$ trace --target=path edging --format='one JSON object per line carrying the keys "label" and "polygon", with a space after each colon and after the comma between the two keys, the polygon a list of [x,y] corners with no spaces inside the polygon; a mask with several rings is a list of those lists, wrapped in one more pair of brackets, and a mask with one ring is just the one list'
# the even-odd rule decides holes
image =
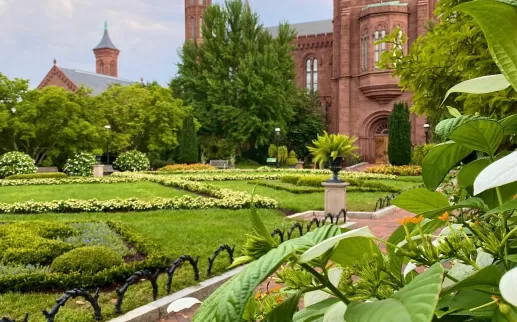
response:
{"label": "path edging", "polygon": [[[398,210],[399,208],[395,206],[389,206],[389,207],[378,210],[375,212],[355,212],[351,211],[347,212],[347,219],[350,218],[355,219],[353,218],[360,219],[378,219],[390,215]],[[311,216],[311,215],[319,217],[324,217],[325,215],[324,211],[318,210],[310,210],[303,212],[294,214],[287,217],[289,219],[296,219],[300,217]]]}

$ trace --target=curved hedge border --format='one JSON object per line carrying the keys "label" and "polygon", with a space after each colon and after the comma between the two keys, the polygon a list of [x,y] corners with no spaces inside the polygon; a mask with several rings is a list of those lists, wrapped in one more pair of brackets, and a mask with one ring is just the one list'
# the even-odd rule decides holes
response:
{"label": "curved hedge border", "polygon": [[18,274],[4,277],[0,277],[0,293],[11,292],[29,292],[70,289],[77,287],[87,288],[107,286],[115,282],[119,282],[128,278],[136,271],[144,269],[157,269],[166,267],[172,262],[173,258],[167,256],[160,252],[155,244],[132,230],[124,224],[119,222],[107,221],[108,226],[120,235],[127,244],[131,244],[140,254],[146,256],[144,260],[137,262],[127,263],[104,270],[96,274],[90,275],[82,273],[40,273]]}

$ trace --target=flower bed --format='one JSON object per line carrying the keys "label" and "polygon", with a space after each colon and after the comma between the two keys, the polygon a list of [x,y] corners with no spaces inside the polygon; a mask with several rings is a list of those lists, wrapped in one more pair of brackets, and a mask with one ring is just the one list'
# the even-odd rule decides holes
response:
{"label": "flower bed", "polygon": [[176,164],[172,165],[167,165],[157,170],[158,172],[163,173],[174,173],[184,171],[190,171],[195,172],[211,170],[216,170],[216,167],[210,165],[204,164]]}
{"label": "flower bed", "polygon": [[[24,266],[16,261],[5,262],[5,255],[2,262],[5,272],[13,272],[13,267],[17,266],[21,268],[16,274],[0,274],[0,294],[8,291],[23,292],[31,292],[45,290],[63,290],[78,287],[93,287],[104,286],[123,281],[137,271],[145,268],[150,269],[162,268],[169,264],[172,259],[161,253],[153,243],[133,231],[122,223],[109,221],[104,224],[111,230],[110,235],[113,240],[115,233],[127,245],[132,245],[133,249],[145,259],[138,261],[133,261],[129,263],[125,263],[101,270],[93,274],[78,272],[62,273],[53,271],[49,266],[49,261]],[[69,249],[80,249],[82,244],[65,243],[64,239],[76,236],[84,236],[85,232],[77,231],[77,222],[75,228],[73,223],[20,222],[1,226],[4,233],[8,232],[22,234],[27,244],[60,242],[67,245]],[[12,253],[24,253],[26,249],[18,247],[24,245],[17,245],[9,249]],[[9,233],[0,238],[4,246],[9,244]],[[117,241],[115,249],[121,250],[120,241]],[[96,246],[100,248],[108,248],[110,243],[104,243],[104,247]],[[41,247],[32,251],[42,251]],[[109,233],[103,230],[104,237]],[[53,256],[52,261],[60,256]],[[93,224],[99,224],[99,222],[89,222]],[[54,239],[61,238],[61,240]]]}
{"label": "flower bed", "polygon": [[0,180],[0,187],[5,186],[18,186],[41,185],[53,185],[76,184],[82,184],[113,183],[128,183],[141,181],[142,180],[137,178],[126,176],[110,176],[108,177],[102,177],[98,178],[94,177],[86,177],[68,178],[58,179],[54,178],[40,179],[29,179],[5,180]]}
{"label": "flower bed", "polygon": [[366,173],[375,174],[395,175],[400,176],[417,176],[422,175],[422,167],[414,165],[400,166],[394,166],[384,165],[382,166],[374,167],[366,169]]}

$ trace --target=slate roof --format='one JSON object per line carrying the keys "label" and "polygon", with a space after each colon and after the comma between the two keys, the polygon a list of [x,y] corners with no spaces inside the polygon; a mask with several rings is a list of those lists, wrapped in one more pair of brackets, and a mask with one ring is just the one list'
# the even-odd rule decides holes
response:
{"label": "slate roof", "polygon": [[89,88],[93,89],[93,95],[98,95],[107,90],[110,85],[117,84],[124,86],[132,85],[137,82],[128,80],[90,72],[72,69],[60,68],[66,75],[66,76],[78,86],[82,85]]}
{"label": "slate roof", "polygon": [[[326,20],[315,21],[302,23],[290,24],[290,27],[297,31],[297,36],[303,36],[316,34],[333,33],[333,23],[331,18]],[[278,26],[265,28],[271,33],[273,37],[278,37]]]}
{"label": "slate roof", "polygon": [[93,49],[104,49],[106,48],[118,50],[112,42],[109,36],[107,28],[104,30],[104,34],[102,40],[101,38],[101,42]]}

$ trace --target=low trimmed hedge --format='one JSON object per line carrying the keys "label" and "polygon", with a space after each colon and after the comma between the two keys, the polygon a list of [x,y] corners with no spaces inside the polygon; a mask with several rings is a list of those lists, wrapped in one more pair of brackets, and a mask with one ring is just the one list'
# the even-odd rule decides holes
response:
{"label": "low trimmed hedge", "polygon": [[79,247],[63,254],[54,259],[51,265],[51,270],[54,272],[66,273],[77,272],[89,274],[94,274],[112,267],[124,264],[124,260],[121,255],[106,247],[100,246],[88,246],[86,247]]}
{"label": "low trimmed hedge", "polygon": [[212,170],[216,170],[217,168],[213,166],[199,163],[200,164],[177,164],[167,165],[157,170],[158,172],[162,173],[166,173],[184,171],[190,171],[194,172]]}
{"label": "low trimmed hedge", "polygon": [[[381,182],[372,181],[368,180],[362,180],[354,178],[348,178],[340,178],[351,185],[347,190],[349,191],[353,191],[372,192],[377,191],[396,192],[400,192],[401,189],[387,185]],[[321,188],[323,183],[330,179],[326,176],[317,176],[303,175],[301,176],[286,176],[281,179],[282,182],[292,184],[299,186]]]}
{"label": "low trimmed hedge", "polygon": [[296,186],[291,184],[279,183],[274,183],[266,181],[251,181],[247,183],[249,184],[258,185],[279,190],[281,190],[296,194],[306,194],[313,193],[324,192],[324,188],[323,187],[319,188],[313,187],[306,187]]}
{"label": "low trimmed hedge", "polygon": [[26,174],[22,174],[12,175],[5,178],[7,180],[19,180],[23,179],[27,180],[32,179],[47,179],[51,178],[56,179],[61,179],[68,178],[68,177],[65,173],[59,172],[49,172],[45,173]]}
{"label": "low trimmed hedge", "polygon": [[365,170],[366,173],[375,174],[393,175],[400,176],[418,176],[422,175],[422,167],[417,165],[396,166],[384,165],[382,166],[372,167]]}
{"label": "low trimmed hedge", "polygon": [[108,286],[116,282],[123,282],[137,271],[145,269],[149,269],[153,270],[166,268],[170,265],[173,259],[160,252],[158,247],[152,242],[132,230],[125,224],[118,222],[108,221],[107,224],[124,239],[126,243],[131,245],[141,254],[145,256],[144,260],[114,266],[94,274],[88,274],[76,272],[72,272],[67,274],[63,273],[46,271],[31,273],[24,273],[2,276],[0,276],[0,293],[13,292],[26,292],[49,291],[49,290],[60,291],[75,288],[88,288]]}

